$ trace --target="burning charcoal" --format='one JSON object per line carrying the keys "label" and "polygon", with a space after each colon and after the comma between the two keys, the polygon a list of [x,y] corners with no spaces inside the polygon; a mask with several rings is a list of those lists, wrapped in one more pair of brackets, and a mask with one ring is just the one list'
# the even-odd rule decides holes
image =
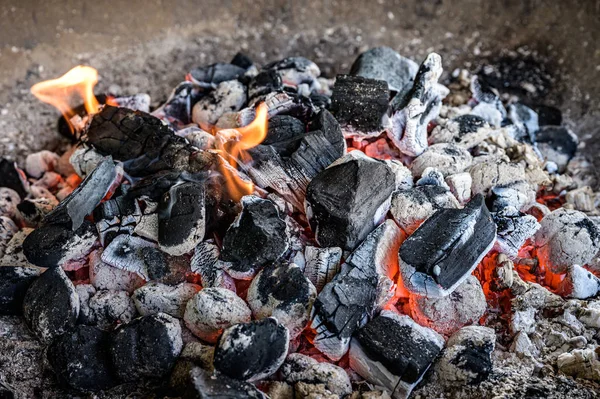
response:
{"label": "burning charcoal", "polygon": [[164,313],[179,318],[183,318],[187,302],[202,288],[196,284],[186,283],[181,283],[175,286],[167,285],[155,282],[151,282],[139,288],[133,293],[132,298],[139,313],[143,316],[159,313]]}
{"label": "burning charcoal", "polygon": [[464,114],[447,121],[445,125],[436,126],[429,137],[429,143],[448,143],[452,142],[457,143],[467,149],[473,146],[470,142],[469,138],[478,136],[478,131],[482,128],[488,128],[490,127],[486,120],[478,116],[470,114]]}
{"label": "burning charcoal", "polygon": [[47,214],[51,212],[54,207],[52,203],[43,199],[35,199],[31,200],[27,199],[17,205],[18,215],[29,225],[34,226],[38,226],[46,216]]}
{"label": "burning charcoal", "polygon": [[203,67],[193,68],[186,78],[196,85],[205,88],[216,88],[220,83],[236,79],[245,73],[245,68],[243,68],[238,65],[222,63],[216,63]]}
{"label": "burning charcoal", "polygon": [[506,254],[512,258],[516,257],[519,250],[528,238],[533,236],[540,227],[540,225],[535,217],[521,212],[512,207],[507,207],[498,212],[492,213],[492,217],[497,227],[497,239],[496,246],[498,251]]}
{"label": "burning charcoal", "polygon": [[143,93],[139,93],[131,96],[115,97],[113,99],[113,105],[118,105],[116,106],[127,108],[138,111],[146,112],[150,112],[150,108],[151,98],[149,94]]}
{"label": "burning charcoal", "polygon": [[526,179],[524,168],[522,164],[512,163],[500,161],[490,163],[486,162],[477,163],[468,169],[472,177],[472,194],[482,194],[486,195],[493,186],[506,186]]}
{"label": "burning charcoal", "polygon": [[35,230],[24,239],[23,244],[23,252],[29,262],[37,266],[44,267],[59,267],[64,265],[70,260],[80,258],[88,254],[97,241],[95,226],[85,219],[82,224],[75,230],[71,230],[68,226],[61,224],[46,224]]}
{"label": "burning charcoal", "polygon": [[381,314],[358,331],[352,341],[350,352],[350,367],[360,375],[371,383],[385,387],[394,399],[407,399],[415,385],[420,381],[425,373],[444,346],[444,338],[434,331],[418,325],[410,317],[383,310]]}
{"label": "burning charcoal", "polygon": [[536,140],[536,133],[539,129],[538,117],[537,113],[528,107],[520,103],[515,103],[508,106],[508,117],[517,127],[517,132],[518,134],[515,138],[520,141],[524,141],[533,144]]}
{"label": "burning charcoal", "polygon": [[326,389],[330,392],[340,397],[344,397],[352,393],[352,388],[350,380],[347,373],[343,368],[327,362],[320,362],[308,356],[298,353],[293,353],[288,355],[280,370],[281,375],[284,381],[293,384],[299,381],[314,384],[324,384]]}
{"label": "burning charcoal", "polygon": [[461,386],[467,384],[474,385],[479,384],[487,379],[492,371],[493,366],[491,356],[495,346],[496,336],[494,330],[487,327],[477,326],[468,326],[463,328],[450,337],[440,359],[435,366],[437,376],[443,383],[446,387]]}
{"label": "burning charcoal", "polygon": [[0,187],[0,216],[6,217],[14,219],[18,213],[18,205],[21,201],[19,194],[15,191],[9,188],[4,187]]}
{"label": "burning charcoal", "polygon": [[465,172],[454,174],[446,177],[445,181],[449,188],[452,193],[461,205],[464,205],[471,197],[471,191],[472,179],[470,173]]}
{"label": "burning charcoal", "polygon": [[396,190],[407,189],[412,188],[414,184],[412,172],[405,166],[400,162],[396,160],[386,160],[386,164],[390,167],[396,178],[395,185]]}
{"label": "burning charcoal", "polygon": [[231,80],[220,83],[215,90],[211,92],[205,97],[199,100],[194,106],[192,112],[192,120],[199,125],[205,124],[214,125],[225,112],[238,111],[243,107],[246,102],[246,87],[240,82],[236,80]]}
{"label": "burning charcoal", "polygon": [[259,390],[252,384],[229,377],[223,374],[212,374],[207,371],[197,367],[191,370],[191,377],[194,389],[194,397],[201,399],[241,398],[256,399],[269,399],[266,395]]}
{"label": "burning charcoal", "polygon": [[215,352],[214,365],[216,370],[232,378],[247,381],[257,381],[274,374],[284,362],[288,352],[289,336],[288,330],[273,318],[266,318],[262,320],[233,325],[225,330],[219,339]]}
{"label": "burning charcoal", "polygon": [[103,290],[98,292],[89,299],[88,305],[95,318],[96,323],[100,329],[110,329],[118,324],[128,324],[136,315],[136,309],[133,301],[125,291],[115,291]]}
{"label": "burning charcoal", "polygon": [[170,188],[169,192],[164,195],[159,205],[158,212],[158,241],[160,249],[169,254],[175,256],[182,255],[189,252],[204,238],[205,230],[205,190],[203,184],[191,182],[185,182],[174,186]]}
{"label": "burning charcoal", "polygon": [[407,58],[403,57],[391,48],[382,46],[371,49],[359,55],[352,65],[350,74],[372,79],[382,80],[387,82],[390,91],[402,92],[411,86],[419,68],[418,64]]}
{"label": "burning charcoal", "polygon": [[86,146],[82,145],[75,150],[71,156],[69,160],[75,171],[75,172],[79,177],[84,178],[94,170],[105,158],[105,157],[93,149]]}
{"label": "burning charcoal", "polygon": [[130,272],[135,273],[145,280],[151,280],[150,273],[163,272],[168,266],[164,257],[160,255],[160,251],[156,252],[155,244],[137,237],[125,234],[121,234],[113,239],[113,241],[102,251],[101,260],[105,263],[119,269]]}
{"label": "burning charcoal", "polygon": [[276,71],[280,76],[283,83],[289,86],[297,86],[303,83],[307,83],[311,88],[318,88],[318,83],[317,79],[320,75],[320,69],[315,63],[303,57],[290,57],[270,63],[264,66],[262,70],[269,70]]}
{"label": "burning charcoal", "polygon": [[295,264],[276,264],[268,266],[259,272],[250,285],[246,299],[251,309],[255,319],[263,319],[269,317],[273,317],[289,330],[290,339],[295,339],[304,329],[309,319],[310,312],[317,293],[315,287]]}
{"label": "burning charcoal", "polygon": [[600,232],[597,226],[583,213],[578,211],[559,208],[543,218],[541,222],[541,227],[535,235],[534,242],[537,248],[537,258],[554,273],[564,273],[570,265],[584,265],[591,261],[600,248]]}
{"label": "burning charcoal", "polygon": [[347,134],[356,134],[371,137],[378,136],[387,126],[389,122],[387,115],[389,96],[389,91],[385,81],[365,78],[360,76],[338,75],[333,89],[331,111],[339,122],[343,131]]}
{"label": "burning charcoal", "polygon": [[273,70],[261,72],[251,79],[248,85],[248,96],[251,101],[255,102],[259,99],[264,99],[264,97],[270,93],[281,91],[283,88],[283,83],[279,74]]}
{"label": "burning charcoal", "polygon": [[120,269],[109,265],[101,260],[102,249],[99,249],[92,252],[89,256],[89,275],[90,283],[98,290],[118,290],[126,291],[130,293],[144,284],[144,280],[135,273]]}
{"label": "burning charcoal", "polygon": [[598,355],[598,347],[594,348],[576,349],[570,352],[561,354],[557,357],[556,362],[559,371],[575,378],[579,378],[588,379],[594,381],[598,381],[600,370],[600,355]]}
{"label": "burning charcoal", "polygon": [[599,278],[589,271],[578,265],[569,266],[565,279],[561,281],[559,291],[570,298],[583,299],[594,297],[600,292],[600,278]]}
{"label": "burning charcoal", "polygon": [[191,271],[199,275],[201,280],[201,284],[203,288],[216,287],[228,288],[235,292],[235,284],[230,276],[226,272],[221,269],[224,263],[219,261],[220,252],[217,245],[209,241],[204,241],[197,245],[191,260]]}
{"label": "burning charcoal", "polygon": [[537,132],[536,137],[537,147],[547,161],[551,161],[556,163],[561,173],[565,170],[567,164],[574,156],[577,150],[578,144],[578,137],[565,127],[555,126],[544,126]]}
{"label": "burning charcoal", "polygon": [[492,203],[492,212],[498,212],[507,207],[512,207],[519,210],[525,210],[527,206],[535,202],[536,193],[532,189],[529,184],[523,181],[517,181],[517,182],[501,185],[493,186],[490,190],[490,196]]}
{"label": "burning charcoal", "polygon": [[483,195],[477,195],[462,209],[443,209],[438,211],[421,225],[402,245],[399,252],[400,271],[405,287],[413,293],[430,297],[441,297],[450,294],[473,270],[494,244],[496,237],[496,227],[488,210],[485,205]]}
{"label": "burning charcoal", "polygon": [[389,208],[391,195],[395,185],[395,179],[391,170],[385,163],[365,156],[362,152],[353,151],[339,160],[315,177],[308,185],[306,199],[306,212],[317,242],[322,246],[332,247],[337,246],[347,250],[352,250],[366,237],[383,217]]}
{"label": "burning charcoal", "polygon": [[112,370],[108,353],[109,337],[107,333],[91,326],[79,325],[75,330],[56,339],[48,348],[47,357],[52,368],[60,381],[74,389],[84,391],[98,391],[107,389],[118,384]]}
{"label": "burning charcoal", "polygon": [[431,186],[440,187],[449,192],[449,188],[444,179],[444,175],[436,169],[431,167],[427,167],[422,173],[421,178],[416,182],[416,186]]}
{"label": "burning charcoal", "polygon": [[[310,182],[321,172],[332,163],[346,153],[345,141],[338,123],[334,117],[327,111],[323,110],[312,119],[308,126],[308,132],[291,140],[291,134],[298,132],[297,122],[289,118],[275,120],[276,125],[270,132],[267,138],[267,144],[258,145],[249,151],[253,160],[252,165],[241,165],[244,170],[259,187],[272,189],[299,210],[303,210],[306,190]],[[275,142],[278,137],[286,137],[288,142]],[[289,126],[279,128],[278,125],[284,123]]]}
{"label": "burning charcoal", "polygon": [[340,270],[340,263],[342,255],[342,249],[338,247],[322,248],[310,246],[306,246],[305,251],[305,264],[304,273],[307,277],[314,285],[319,293],[325,285],[334,278],[334,277]]}
{"label": "burning charcoal", "polygon": [[468,151],[458,145],[450,143],[435,144],[429,147],[411,163],[411,171],[415,177],[420,177],[427,167],[432,167],[438,170],[445,176],[452,175],[463,171],[471,165],[472,157]]}
{"label": "burning charcoal", "polygon": [[20,198],[25,198],[28,194],[25,187],[24,182],[27,182],[26,178],[20,169],[17,168],[15,163],[2,158],[0,161],[0,188],[8,188],[13,190],[17,193]]}
{"label": "burning charcoal", "polygon": [[289,235],[286,224],[281,218],[274,203],[255,196],[246,196],[241,199],[242,210],[223,238],[223,243],[221,255],[221,260],[230,263],[227,271],[232,277],[240,279],[248,279],[254,276],[258,270],[267,264],[278,260],[287,250],[289,246]]}
{"label": "burning charcoal", "polygon": [[438,298],[431,298],[426,296],[410,295],[410,301],[413,319],[420,324],[428,327],[446,336],[451,334],[464,326],[478,321],[485,313],[487,306],[485,295],[480,283],[476,277],[469,275],[452,293],[444,297]]}
{"label": "burning charcoal", "polygon": [[79,312],[79,300],[73,284],[68,278],[61,267],[49,269],[33,282],[27,291],[23,303],[23,314],[28,325],[40,340],[47,343],[56,337],[72,329],[75,325]]}
{"label": "burning charcoal", "polygon": [[202,91],[198,86],[191,82],[182,82],[176,86],[165,103],[157,109],[152,112],[153,115],[167,122],[175,127],[182,127],[191,123],[192,123],[192,109],[195,103],[197,103],[203,95]]}
{"label": "burning charcoal", "polygon": [[392,111],[392,128],[388,130],[388,135],[401,152],[410,156],[419,156],[427,147],[427,129],[429,122],[437,117],[441,108],[441,102],[449,90],[437,82],[442,73],[441,57],[435,53],[431,53],[420,66],[411,89],[397,94],[392,101],[391,105]]}
{"label": "burning charcoal", "polygon": [[182,349],[181,327],[176,318],[160,313],[155,315],[145,316],[134,320],[130,323],[122,326],[116,330],[113,334],[109,349],[115,372],[119,379],[123,381],[134,381],[144,378],[161,378],[168,374],[173,367]]}
{"label": "burning charcoal", "polygon": [[25,162],[25,170],[29,176],[38,179],[42,176],[45,172],[54,170],[59,160],[59,155],[53,152],[44,150],[39,152],[33,153],[28,155]]}
{"label": "burning charcoal", "polygon": [[90,309],[89,305],[89,301],[92,296],[94,296],[97,291],[91,284],[79,284],[74,287],[79,298],[79,307],[80,307],[78,319],[78,323],[89,325],[96,325],[96,318],[94,312]]}
{"label": "burning charcoal", "polygon": [[391,204],[390,212],[393,218],[400,227],[405,231],[410,234],[425,220],[431,216],[437,209],[450,208],[458,208],[459,205],[452,193],[442,187],[436,186],[422,186],[409,189],[398,190],[393,194]]}
{"label": "burning charcoal", "polygon": [[212,343],[216,342],[223,329],[228,328],[235,324],[249,322],[251,318],[251,311],[245,302],[233,292],[224,288],[204,288],[188,301],[185,310],[184,319],[187,327],[197,336],[205,341]]}
{"label": "burning charcoal", "polygon": [[315,347],[332,360],[337,361],[347,352],[350,343],[350,339],[355,330],[365,323],[367,318],[381,302],[387,302],[393,289],[392,279],[397,272],[396,253],[405,237],[393,221],[387,220],[372,232],[348,258],[342,267],[341,272],[336,275],[333,280],[327,283],[316,299],[311,314],[312,323],[311,327],[316,330],[316,336],[313,343]]}
{"label": "burning charcoal", "polygon": [[0,316],[9,315],[21,315],[23,303],[27,290],[32,283],[40,275],[40,271],[34,268],[3,266],[0,269]]}

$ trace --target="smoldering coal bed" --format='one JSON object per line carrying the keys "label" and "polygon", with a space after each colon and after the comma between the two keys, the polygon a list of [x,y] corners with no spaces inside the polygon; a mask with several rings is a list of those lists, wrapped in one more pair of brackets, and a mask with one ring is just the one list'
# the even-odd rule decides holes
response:
{"label": "smoldering coal bed", "polygon": [[[599,196],[583,179],[589,165],[577,154],[578,140],[566,127],[551,125],[534,111],[539,106],[502,93],[486,73],[455,72],[442,84],[442,57],[432,52],[419,64],[383,46],[366,51],[357,58],[348,74],[324,79],[317,64],[303,57],[290,57],[261,66],[239,53],[229,62],[193,68],[160,107],[151,110],[148,94],[105,98],[89,115],[81,108],[61,119],[60,130],[73,137],[73,145],[64,155],[45,151],[28,156],[23,168],[4,158],[0,163],[0,318],[22,318],[45,351],[48,367],[56,377],[50,390],[58,395],[133,395],[183,397],[317,398],[516,397],[593,397],[600,381],[600,263]],[[0,377],[0,396],[23,397],[34,395],[11,374]],[[68,79],[91,68],[79,67],[58,80],[32,87],[33,94],[55,95],[52,87],[78,84]]]}

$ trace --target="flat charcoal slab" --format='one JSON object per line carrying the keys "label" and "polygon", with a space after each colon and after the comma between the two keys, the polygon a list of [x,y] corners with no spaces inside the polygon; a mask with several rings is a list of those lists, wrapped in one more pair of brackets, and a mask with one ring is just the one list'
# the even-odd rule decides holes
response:
{"label": "flat charcoal slab", "polygon": [[408,316],[389,311],[383,311],[380,315],[368,323],[356,333],[352,341],[350,352],[350,367],[369,382],[385,387],[394,399],[406,399],[414,387],[421,379],[444,346],[444,338],[434,331],[419,325]]}
{"label": "flat charcoal slab", "polygon": [[22,314],[22,306],[27,290],[32,283],[39,277],[40,273],[39,269],[35,268],[8,266],[2,266],[0,269],[0,315],[18,315]]}
{"label": "flat charcoal slab", "polygon": [[383,162],[370,158],[358,151],[354,151],[346,155],[314,178],[308,186],[306,198],[306,212],[317,242],[324,247],[340,247],[347,250],[353,250],[373,229],[389,209],[391,195],[395,187],[395,178],[391,169]]}
{"label": "flat charcoal slab", "polygon": [[390,97],[386,81],[366,78],[361,76],[343,75],[337,75],[336,80],[331,99],[331,112],[340,123],[342,129],[349,133],[356,133],[368,136],[378,136],[386,127],[388,118],[387,117],[388,106]]}
{"label": "flat charcoal slab", "polygon": [[472,199],[464,209],[445,209],[439,210],[422,224],[400,247],[399,256],[400,271],[405,287],[413,293],[433,297],[439,297],[448,295],[470,274],[485,255],[492,247],[496,238],[496,226],[484,202],[483,196],[479,194]]}

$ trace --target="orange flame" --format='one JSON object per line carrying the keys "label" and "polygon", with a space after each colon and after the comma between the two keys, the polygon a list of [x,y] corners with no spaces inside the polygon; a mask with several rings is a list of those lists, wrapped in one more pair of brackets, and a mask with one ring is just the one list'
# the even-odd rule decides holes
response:
{"label": "orange flame", "polygon": [[73,110],[73,100],[77,97],[83,100],[85,108],[88,114],[93,114],[98,112],[99,104],[93,92],[94,87],[98,81],[98,75],[97,70],[91,67],[79,65],[75,67],[59,78],[45,81],[35,84],[31,89],[31,93],[43,102],[47,103],[55,107],[62,113],[73,132],[74,128],[71,123],[71,118],[76,114]]}
{"label": "orange flame", "polygon": [[242,180],[236,172],[236,167],[239,160],[247,163],[250,159],[246,151],[260,144],[265,138],[267,134],[268,124],[268,109],[265,103],[261,103],[257,108],[255,118],[251,123],[246,126],[234,129],[226,129],[218,130],[215,135],[218,139],[217,144],[222,156],[225,157],[228,164],[221,164],[221,172],[225,178],[225,183],[229,194],[232,199],[238,200],[245,195],[251,194],[254,190],[254,186],[252,182]]}

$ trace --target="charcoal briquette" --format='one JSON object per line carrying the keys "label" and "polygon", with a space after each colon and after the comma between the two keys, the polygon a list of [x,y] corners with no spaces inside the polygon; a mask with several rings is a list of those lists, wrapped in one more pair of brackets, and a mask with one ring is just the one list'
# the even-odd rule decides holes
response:
{"label": "charcoal briquette", "polygon": [[24,299],[29,286],[39,277],[40,273],[39,269],[13,266],[2,266],[0,269],[0,315],[21,315],[23,310],[22,308]]}

